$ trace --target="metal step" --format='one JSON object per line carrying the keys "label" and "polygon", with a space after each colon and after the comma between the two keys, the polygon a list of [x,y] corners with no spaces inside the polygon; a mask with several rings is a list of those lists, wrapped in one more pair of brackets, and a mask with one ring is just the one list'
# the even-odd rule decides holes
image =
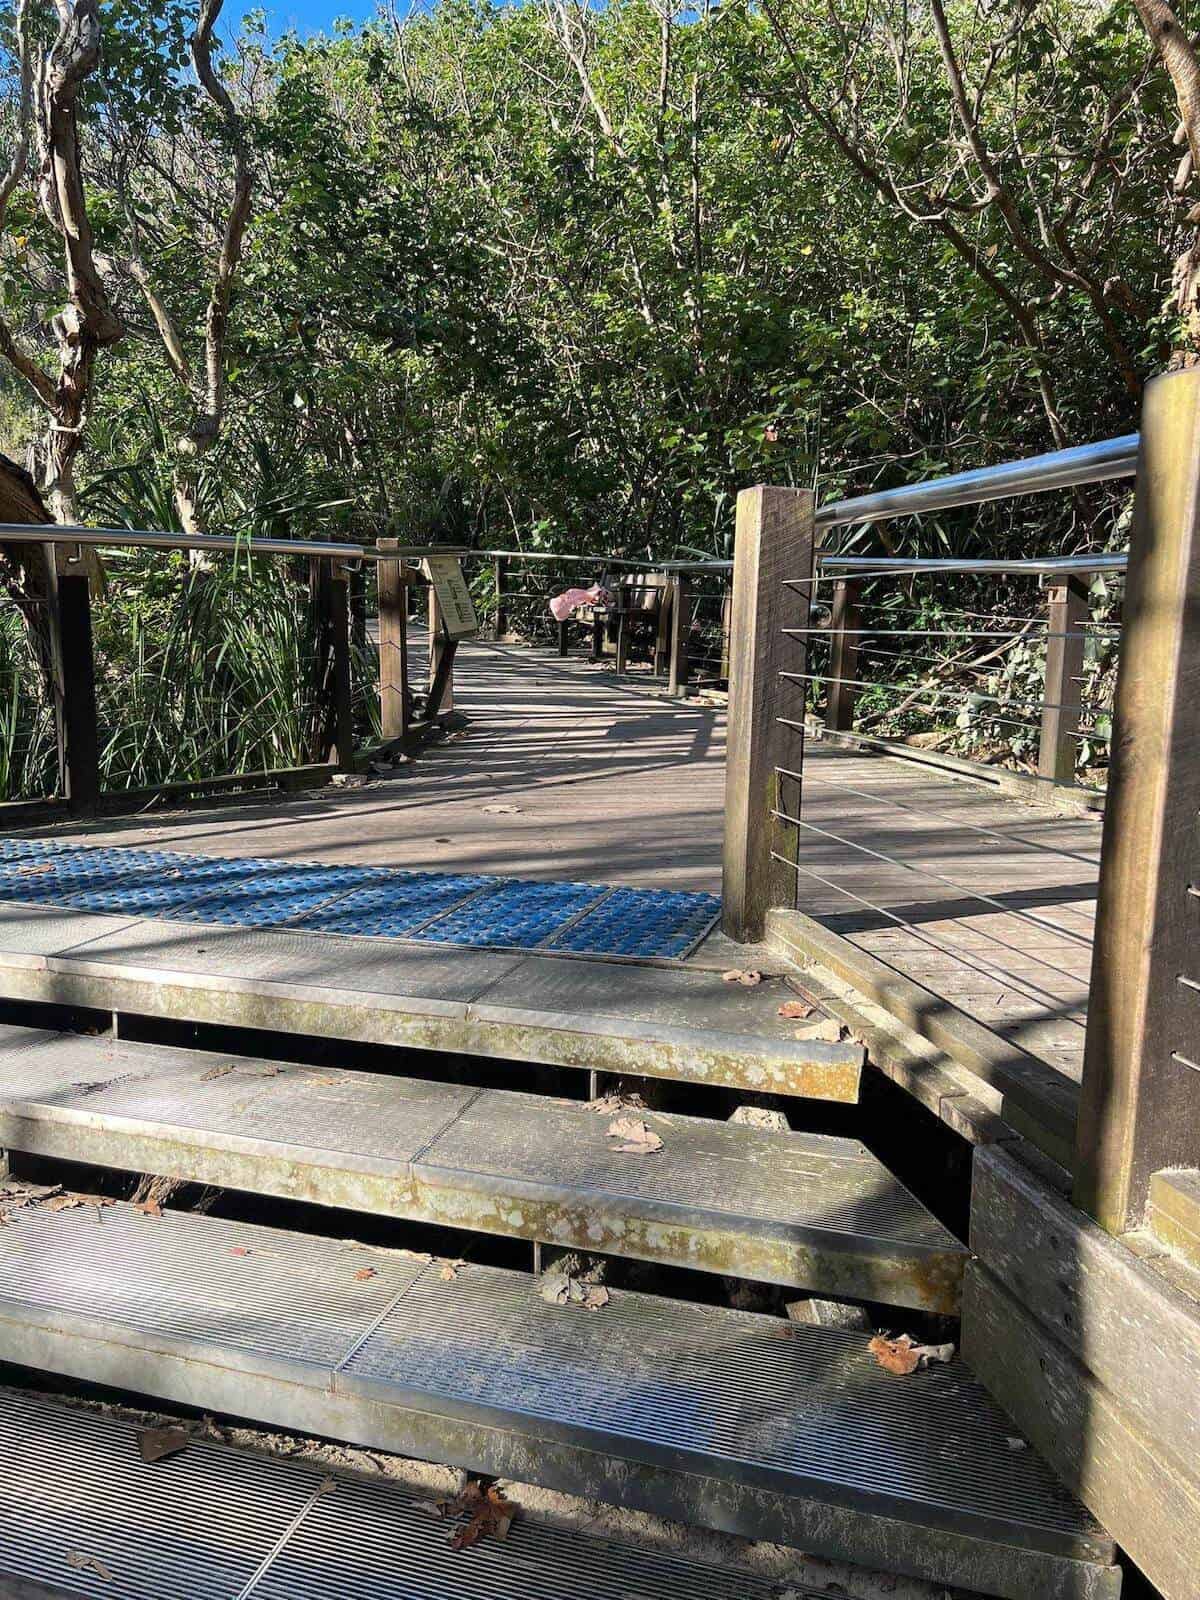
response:
{"label": "metal step", "polygon": [[614,1119],[576,1101],[445,1084],[13,1027],[0,1027],[0,1148],[186,1178],[211,1184],[742,1276],[833,1296],[955,1313],[967,1251],[865,1148],[855,1140],[800,1133],[777,1133],[686,1116],[636,1113],[662,1140],[663,1149],[650,1155],[620,1152],[608,1131]]}
{"label": "metal step", "polygon": [[150,1218],[126,1206],[16,1210],[0,1233],[0,1349],[12,1362],[237,1416],[553,1487],[720,1529],[1015,1600],[1111,1600],[1120,1591],[1111,1542],[1030,1450],[1010,1448],[1011,1424],[958,1362],[900,1380],[879,1369],[859,1335],[644,1295],[614,1292],[603,1309],[548,1303],[537,1278],[490,1268],[457,1266],[183,1212]]}
{"label": "metal step", "polygon": [[535,952],[518,954],[273,929],[230,929],[0,903],[0,992],[9,998],[321,1037],[623,1073],[846,1102],[856,1102],[865,1051],[860,1043],[806,1038],[795,1021],[778,1016],[780,1001],[795,996],[779,982],[750,987],[722,981],[721,972],[677,963],[670,966],[577,959]]}
{"label": "metal step", "polygon": [[[457,1524],[432,1514],[433,1508],[398,1485],[193,1439],[182,1453],[152,1464],[143,1462],[132,1422],[6,1390],[0,1392],[0,1593],[7,1597],[108,1597],[112,1600],[427,1600],[696,1600],[778,1600],[780,1585],[753,1577],[516,1518],[503,1542],[487,1538],[459,1553],[448,1548]],[[796,1600],[818,1600],[813,1591],[788,1586]]]}

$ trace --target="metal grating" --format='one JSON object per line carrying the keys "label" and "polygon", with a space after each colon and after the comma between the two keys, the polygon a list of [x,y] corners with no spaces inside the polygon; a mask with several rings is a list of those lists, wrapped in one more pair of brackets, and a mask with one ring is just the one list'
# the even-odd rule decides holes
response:
{"label": "metal grating", "polygon": [[0,839],[0,901],[245,928],[280,928],[377,938],[408,938],[428,943],[484,949],[531,950],[622,959],[679,959],[688,954],[713,925],[720,902],[712,895],[467,874],[454,874],[257,858],[227,858],[148,849],[93,847],[55,841]]}
{"label": "metal grating", "polygon": [[[9,1390],[0,1392],[0,1526],[0,1593],[13,1581],[44,1585],[50,1592],[108,1600],[402,1600],[696,1600],[776,1600],[781,1588],[773,1582],[688,1561],[671,1553],[641,1550],[518,1518],[504,1542],[486,1541],[462,1553],[448,1548],[453,1526],[393,1482],[373,1481],[195,1439],[178,1455],[150,1465],[142,1461],[132,1422]],[[792,1585],[795,1600],[818,1600],[814,1592]],[[105,1576],[81,1564],[88,1556],[101,1564]]]}
{"label": "metal grating", "polygon": [[[281,1397],[313,1407],[318,1430],[355,1440],[356,1417],[373,1415],[405,1449],[415,1421],[424,1451],[438,1452],[437,1416],[483,1429],[507,1460],[543,1440],[577,1453],[619,1462],[656,1465],[687,1478],[687,1493],[706,1503],[713,1480],[910,1525],[1072,1560],[1108,1562],[1112,1544],[1033,1452],[1009,1449],[1010,1422],[960,1362],[902,1383],[880,1371],[859,1335],[791,1325],[774,1318],[616,1290],[601,1313],[547,1303],[528,1274],[464,1265],[445,1278],[441,1266],[373,1251],[366,1259],[377,1275],[363,1282],[351,1246],[179,1212],[151,1221],[122,1205],[104,1212],[17,1212],[0,1232],[0,1312],[14,1348],[37,1348],[39,1363],[80,1377],[104,1370],[114,1344],[136,1350],[140,1385],[191,1404],[219,1404],[234,1373],[239,1406],[272,1417]],[[322,1410],[320,1397],[333,1393],[338,1410]]]}
{"label": "metal grating", "polygon": [[466,1266],[450,1284],[427,1271],[339,1373],[338,1386],[377,1396],[386,1390],[431,1393],[480,1417],[562,1434],[581,1444],[620,1440],[619,1449],[673,1463],[688,1455],[712,1474],[720,1464],[783,1485],[821,1484],[833,1500],[920,1514],[979,1533],[1012,1538],[1014,1523],[1055,1542],[1094,1538],[1097,1525],[1032,1451],[1015,1452],[1006,1444],[1013,1426],[961,1363],[927,1371],[918,1383],[900,1383],[880,1370],[861,1336],[817,1328],[791,1328],[772,1318],[616,1291],[601,1315],[542,1301],[535,1280],[497,1269]]}

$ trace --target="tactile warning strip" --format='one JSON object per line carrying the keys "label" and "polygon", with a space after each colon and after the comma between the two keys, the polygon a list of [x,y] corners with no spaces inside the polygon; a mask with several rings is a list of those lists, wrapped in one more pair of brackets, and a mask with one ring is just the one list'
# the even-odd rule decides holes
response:
{"label": "tactile warning strip", "polygon": [[628,959],[681,959],[692,950],[717,919],[720,901],[712,895],[467,874],[456,874],[253,858],[228,858],[149,849],[97,847],[55,841],[0,839],[0,899],[45,906],[249,928],[290,928],[375,938],[407,938],[433,944]]}
{"label": "tactile warning strip", "polygon": [[[148,1465],[142,1460],[134,1422],[9,1390],[0,1392],[0,1527],[0,1593],[11,1583],[39,1584],[48,1593],[111,1600],[405,1600],[693,1600],[776,1600],[781,1588],[765,1580],[518,1519],[503,1542],[485,1540],[463,1552],[449,1548],[456,1523],[431,1514],[432,1508],[393,1483],[354,1477],[298,1461],[254,1454],[195,1437],[181,1453]],[[816,1600],[815,1593],[790,1585],[797,1600]]]}

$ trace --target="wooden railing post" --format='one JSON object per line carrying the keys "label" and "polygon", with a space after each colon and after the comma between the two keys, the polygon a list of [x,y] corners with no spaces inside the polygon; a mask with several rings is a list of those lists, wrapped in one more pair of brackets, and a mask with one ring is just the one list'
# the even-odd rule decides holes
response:
{"label": "wooden railing post", "polygon": [[449,646],[442,623],[440,608],[435,588],[431,582],[428,589],[429,675],[429,700],[427,706],[427,720],[431,722],[438,716],[447,714],[453,710],[453,665],[452,660],[446,673],[444,686],[437,695],[438,704],[433,702],[444,655]]}
{"label": "wooden railing post", "polygon": [[861,619],[860,602],[862,585],[860,579],[840,578],[835,582],[831,621],[830,676],[825,724],[830,731],[848,732],[852,730],[858,685],[858,660]]}
{"label": "wooden railing post", "polygon": [[1074,1201],[1111,1232],[1121,1233],[1141,1223],[1153,1175],[1164,1168],[1200,1166],[1200,775],[1200,367],[1154,378],[1145,391],[1118,675],[1076,1155]]}
{"label": "wooden railing post", "polygon": [[1044,700],[1039,749],[1039,775],[1055,784],[1074,785],[1081,711],[1084,652],[1084,625],[1088,617],[1088,590],[1085,580],[1073,576],[1047,584],[1047,641],[1044,684]]}
{"label": "wooden railing post", "polygon": [[690,614],[690,584],[686,574],[681,572],[673,575],[671,600],[670,629],[669,694],[674,697],[686,697],[687,693]]}
{"label": "wooden railing post", "polygon": [[47,558],[55,573],[51,612],[58,682],[56,700],[61,787],[72,816],[86,816],[95,812],[100,789],[96,691],[89,572],[81,551],[74,559],[67,555],[68,546],[47,546]]}
{"label": "wooden railing post", "polygon": [[331,658],[332,723],[333,743],[329,758],[343,772],[352,770],[354,751],[353,694],[350,634],[349,570],[343,561],[330,561],[328,611]]}
{"label": "wooden railing post", "polygon": [[498,641],[504,638],[507,632],[507,614],[505,608],[505,578],[507,566],[506,558],[501,555],[494,558],[493,566],[494,572],[494,594],[495,604],[493,638]]}
{"label": "wooden railing post", "polygon": [[[379,681],[381,736],[384,741],[404,740],[408,733],[409,684],[408,680],[407,635],[408,588],[402,563],[398,559],[378,562]],[[399,539],[379,539],[379,549],[396,550],[399,546]]]}
{"label": "wooden railing post", "polygon": [[[739,943],[761,940],[768,907],[795,904],[796,877],[788,862],[795,858],[796,828],[785,819],[799,815],[799,778],[803,756],[803,680],[796,680],[799,692],[790,692],[780,674],[785,665],[803,675],[805,633],[790,640],[783,633],[784,626],[808,627],[814,559],[812,494],[807,491],[761,486],[738,494],[731,619],[723,883],[723,930]],[[784,580],[801,580],[794,588]]]}

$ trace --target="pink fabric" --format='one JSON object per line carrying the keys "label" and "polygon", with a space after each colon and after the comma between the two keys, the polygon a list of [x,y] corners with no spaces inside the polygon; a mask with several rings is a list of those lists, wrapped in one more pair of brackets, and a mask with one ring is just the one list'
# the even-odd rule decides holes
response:
{"label": "pink fabric", "polygon": [[610,597],[607,590],[597,584],[586,590],[575,587],[569,589],[549,600],[549,610],[557,622],[565,622],[577,608],[587,605],[608,604]]}

